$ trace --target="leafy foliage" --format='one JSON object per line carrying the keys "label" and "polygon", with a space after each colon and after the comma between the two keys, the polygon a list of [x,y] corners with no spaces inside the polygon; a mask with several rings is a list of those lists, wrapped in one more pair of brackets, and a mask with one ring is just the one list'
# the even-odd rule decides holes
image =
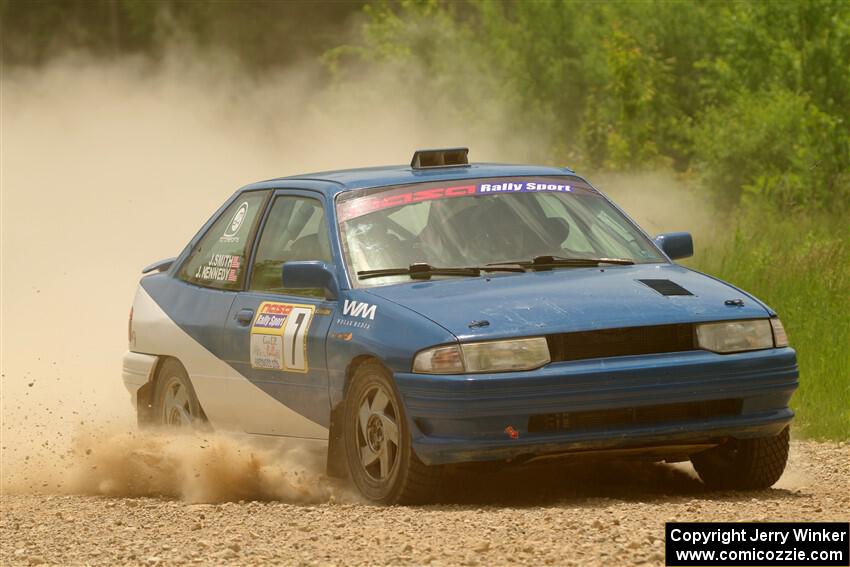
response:
{"label": "leafy foliage", "polygon": [[367,7],[368,19],[357,42],[337,51],[368,65],[385,66],[401,62],[423,70],[412,91],[427,90],[431,101],[467,120],[477,115],[467,110],[482,98],[495,98],[512,111],[500,117],[508,130],[547,133],[550,161],[573,163],[587,169],[650,169],[669,164],[681,171],[697,171],[725,202],[735,206],[742,196],[756,196],[781,206],[848,210],[850,195],[850,6],[847,2],[816,0],[793,2],[648,2],[606,3],[575,0],[546,0],[516,3],[497,2],[445,3],[406,0],[400,3],[376,3]]}

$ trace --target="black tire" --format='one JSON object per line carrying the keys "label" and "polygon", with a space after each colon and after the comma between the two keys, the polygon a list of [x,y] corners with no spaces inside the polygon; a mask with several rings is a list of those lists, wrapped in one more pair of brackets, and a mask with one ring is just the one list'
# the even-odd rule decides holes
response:
{"label": "black tire", "polygon": [[[343,421],[343,432],[346,460],[351,479],[363,496],[373,502],[384,505],[425,503],[433,499],[439,487],[443,471],[443,467],[430,467],[421,462],[412,449],[410,433],[404,409],[390,375],[383,366],[375,362],[365,362],[356,370],[346,397]],[[380,392],[388,402],[381,408]]]}
{"label": "black tire", "polygon": [[778,481],[786,466],[789,450],[790,428],[786,427],[777,436],[751,439],[730,440],[720,446],[692,455],[691,461],[695,469],[706,486],[713,489],[744,490],[766,489]]}
{"label": "black tire", "polygon": [[196,427],[205,423],[206,419],[186,370],[178,360],[169,358],[163,361],[158,371],[154,390],[151,414],[151,423],[169,427]]}

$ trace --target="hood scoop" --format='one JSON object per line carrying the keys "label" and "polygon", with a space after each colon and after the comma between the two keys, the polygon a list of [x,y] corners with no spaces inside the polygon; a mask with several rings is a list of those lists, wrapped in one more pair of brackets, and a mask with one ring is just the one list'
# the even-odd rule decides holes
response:
{"label": "hood scoop", "polygon": [[670,280],[664,279],[638,279],[637,281],[643,284],[664,296],[692,296],[692,293],[678,284]]}

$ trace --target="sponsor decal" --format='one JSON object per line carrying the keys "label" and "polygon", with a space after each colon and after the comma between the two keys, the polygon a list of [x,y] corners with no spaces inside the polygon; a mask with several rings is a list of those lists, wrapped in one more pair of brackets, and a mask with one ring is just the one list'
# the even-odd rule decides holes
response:
{"label": "sponsor decal", "polygon": [[316,309],[316,315],[323,316],[331,315],[332,311],[332,309],[325,307],[320,307]]}
{"label": "sponsor decal", "polygon": [[199,266],[195,274],[195,278],[210,281],[220,281],[237,282],[242,262],[241,256],[224,254],[212,254],[206,265]]}
{"label": "sponsor decal", "polygon": [[292,312],[292,305],[287,304],[265,303],[256,317],[253,326],[254,329],[282,329],[287,315]]}
{"label": "sponsor decal", "polygon": [[350,300],[345,299],[343,305],[342,316],[336,319],[336,326],[359,328],[368,330],[372,327],[370,321],[375,319],[377,306],[363,302]]}
{"label": "sponsor decal", "polygon": [[351,341],[353,337],[353,333],[349,332],[335,332],[330,334],[331,338],[338,340],[345,341]]}
{"label": "sponsor decal", "polygon": [[480,194],[491,193],[518,192],[572,192],[572,186],[564,184],[558,184],[530,182],[508,182],[499,184],[482,184],[477,187],[476,193]]}
{"label": "sponsor decal", "polygon": [[258,368],[276,370],[281,370],[283,367],[283,342],[281,336],[273,335],[251,334],[251,363],[253,367]]}
{"label": "sponsor decal", "polygon": [[357,328],[365,329],[367,330],[371,328],[371,324],[365,321],[359,320],[341,318],[337,318],[335,323],[338,326]]}
{"label": "sponsor decal", "polygon": [[593,191],[583,186],[579,187],[570,184],[533,181],[506,181],[497,183],[482,183],[470,185],[431,188],[412,191],[408,188],[404,188],[386,191],[374,196],[358,198],[341,203],[338,208],[339,222],[344,222],[373,212],[378,210],[427,201],[458,197],[489,195],[503,193],[538,193],[542,192],[573,193],[577,188],[587,192]]}
{"label": "sponsor decal", "polygon": [[285,315],[269,313],[264,313],[259,316],[254,326],[256,328],[281,329],[286,317]]}
{"label": "sponsor decal", "polygon": [[258,309],[251,328],[250,349],[250,359],[252,368],[297,372],[308,372],[307,336],[315,310],[315,306],[274,302],[263,302]]}
{"label": "sponsor decal", "polygon": [[240,204],[237,210],[234,214],[227,229],[224,234],[219,240],[223,242],[239,243],[238,233],[248,212],[249,206],[247,201]]}
{"label": "sponsor decal", "polygon": [[364,302],[352,301],[345,299],[343,307],[343,315],[355,317],[359,317],[366,319],[374,320],[376,312],[377,306],[369,304]]}
{"label": "sponsor decal", "polygon": [[373,197],[368,197],[352,200],[341,205],[339,211],[340,223],[378,210],[437,199],[475,195],[477,186],[471,185],[455,187],[434,188],[411,192],[407,191],[400,193],[392,191]]}

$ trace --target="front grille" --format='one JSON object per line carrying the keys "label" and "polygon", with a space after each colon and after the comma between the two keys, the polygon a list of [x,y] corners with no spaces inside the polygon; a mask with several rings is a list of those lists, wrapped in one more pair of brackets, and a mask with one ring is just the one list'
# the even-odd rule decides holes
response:
{"label": "front grille", "polygon": [[718,400],[600,410],[541,414],[530,416],[527,429],[531,433],[580,430],[633,425],[657,424],[661,423],[739,415],[742,401],[737,399]]}
{"label": "front grille", "polygon": [[552,361],[556,362],[605,357],[678,352],[696,350],[694,325],[690,324],[673,324],[652,326],[620,328],[548,335],[547,340]]}

